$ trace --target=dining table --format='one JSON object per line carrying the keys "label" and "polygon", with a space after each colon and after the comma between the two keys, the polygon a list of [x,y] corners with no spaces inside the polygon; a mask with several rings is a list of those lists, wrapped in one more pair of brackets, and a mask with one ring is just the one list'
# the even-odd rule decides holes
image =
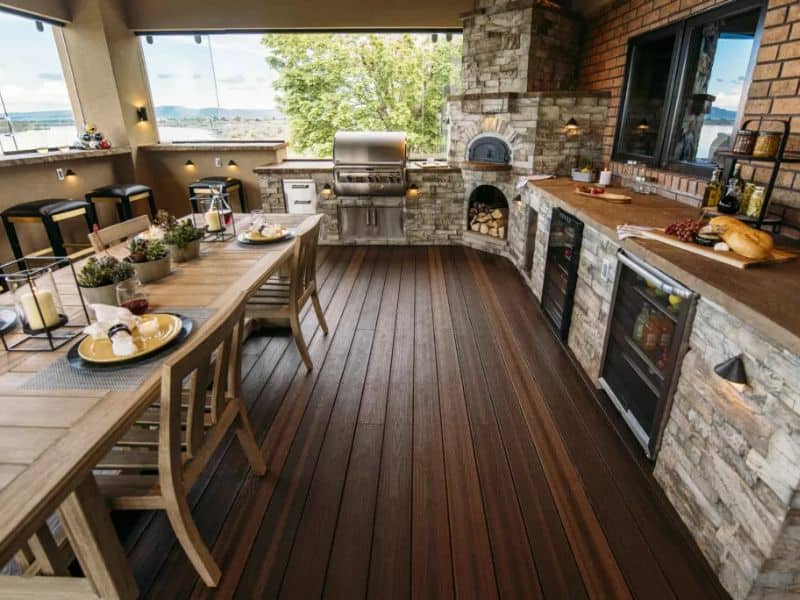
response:
{"label": "dining table", "polygon": [[[83,336],[54,351],[20,352],[0,350],[0,568],[26,548],[44,576],[0,575],[0,598],[70,598],[75,597],[132,598],[138,595],[134,578],[93,475],[94,467],[160,394],[161,369],[154,365],[133,388],[123,389],[100,381],[96,389],[87,384],[71,389],[46,376],[58,361],[64,361],[70,347]],[[173,264],[169,276],[143,286],[152,311],[165,310],[211,316],[234,306],[245,294],[253,292],[289,261],[293,246],[291,239],[263,245],[245,245],[234,239],[201,243],[200,256],[192,261]],[[60,564],[47,521],[57,513],[74,556],[85,577],[68,577],[67,564]],[[66,290],[61,299],[71,319],[79,319],[84,312],[71,269],[65,267],[54,274],[57,282]],[[317,215],[266,214],[267,221],[294,228]],[[239,232],[245,231],[253,217],[239,213],[233,218]],[[120,259],[128,254],[124,243],[107,249],[108,253]],[[191,335],[202,335],[209,320],[196,322]],[[10,291],[0,295],[0,306],[14,304]],[[73,265],[79,270],[85,258]]]}

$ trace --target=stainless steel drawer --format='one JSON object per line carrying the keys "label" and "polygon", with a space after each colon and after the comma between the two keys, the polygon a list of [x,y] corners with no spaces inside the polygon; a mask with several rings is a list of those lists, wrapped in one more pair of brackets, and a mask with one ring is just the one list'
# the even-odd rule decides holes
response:
{"label": "stainless steel drawer", "polygon": [[359,240],[404,240],[402,207],[348,206],[343,206],[338,209],[342,240]]}

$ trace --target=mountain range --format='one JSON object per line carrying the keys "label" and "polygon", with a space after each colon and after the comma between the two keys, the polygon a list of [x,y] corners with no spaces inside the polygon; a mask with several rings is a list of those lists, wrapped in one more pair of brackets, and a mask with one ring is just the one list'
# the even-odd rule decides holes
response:
{"label": "mountain range", "polygon": [[[280,111],[273,109],[239,109],[193,108],[172,105],[156,106],[155,111],[158,118],[174,120],[189,119],[212,119],[217,117],[230,119],[238,117],[244,119],[257,119],[274,120],[283,119],[284,115]],[[13,112],[8,113],[12,121],[62,122],[73,122],[73,115],[71,111],[63,110],[47,110],[43,111]]]}

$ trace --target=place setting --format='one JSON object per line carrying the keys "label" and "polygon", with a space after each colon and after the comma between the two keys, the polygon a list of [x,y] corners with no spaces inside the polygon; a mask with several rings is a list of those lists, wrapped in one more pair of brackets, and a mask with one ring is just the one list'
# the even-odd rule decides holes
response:
{"label": "place setting", "polygon": [[237,243],[242,246],[265,245],[273,244],[293,239],[296,230],[287,227],[283,224],[269,220],[266,216],[263,210],[258,209],[251,211],[251,218],[247,230],[238,234],[236,238]]}

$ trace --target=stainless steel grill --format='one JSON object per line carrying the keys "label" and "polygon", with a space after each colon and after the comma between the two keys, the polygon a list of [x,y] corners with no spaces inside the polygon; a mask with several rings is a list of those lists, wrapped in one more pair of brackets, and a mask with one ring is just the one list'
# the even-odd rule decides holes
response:
{"label": "stainless steel grill", "polygon": [[404,132],[360,132],[340,131],[335,134],[333,151],[334,165],[334,187],[337,195],[346,196],[402,196],[406,190],[406,137]]}

